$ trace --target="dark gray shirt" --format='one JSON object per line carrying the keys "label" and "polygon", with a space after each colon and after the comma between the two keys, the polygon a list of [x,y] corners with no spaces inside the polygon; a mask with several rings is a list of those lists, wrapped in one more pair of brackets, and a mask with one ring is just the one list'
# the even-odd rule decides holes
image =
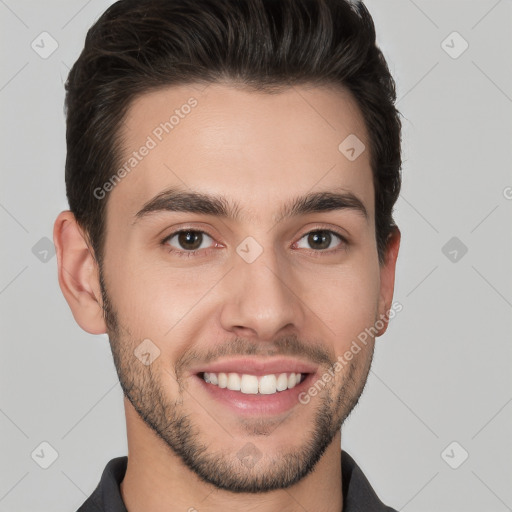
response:
{"label": "dark gray shirt", "polygon": [[[351,456],[344,450],[342,456],[342,474],[343,512],[397,512],[396,510],[386,506],[379,499],[362,471]],[[100,482],[92,494],[76,512],[128,512],[122,500],[119,486],[125,475],[127,464],[127,455],[110,460],[104,470]]]}

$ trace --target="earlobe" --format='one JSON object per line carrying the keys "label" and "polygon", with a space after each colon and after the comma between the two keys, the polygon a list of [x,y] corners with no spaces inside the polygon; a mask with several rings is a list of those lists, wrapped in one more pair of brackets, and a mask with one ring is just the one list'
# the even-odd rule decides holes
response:
{"label": "earlobe", "polygon": [[385,260],[380,269],[380,289],[379,304],[378,308],[379,316],[377,320],[381,320],[384,324],[383,328],[379,330],[377,336],[381,336],[386,332],[389,322],[389,311],[391,307],[393,298],[395,278],[395,272],[401,237],[401,233],[398,227],[394,227],[388,238],[386,247]]}
{"label": "earlobe", "polygon": [[76,322],[87,332],[93,334],[107,333],[106,325],[103,316],[98,266],[77,222],[72,212],[67,210],[59,214],[54,224],[53,237],[56,250],[59,284],[63,294],[70,307]]}

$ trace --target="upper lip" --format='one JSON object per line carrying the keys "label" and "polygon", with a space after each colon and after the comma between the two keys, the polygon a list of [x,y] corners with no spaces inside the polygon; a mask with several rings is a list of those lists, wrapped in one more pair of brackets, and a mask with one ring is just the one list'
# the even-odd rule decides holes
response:
{"label": "upper lip", "polygon": [[310,363],[290,358],[280,358],[276,357],[269,359],[259,359],[252,357],[243,357],[232,359],[220,360],[214,363],[197,367],[191,372],[196,374],[204,372],[209,372],[218,373],[222,372],[227,373],[234,373],[249,374],[259,376],[271,374],[290,373],[315,373],[318,368]]}

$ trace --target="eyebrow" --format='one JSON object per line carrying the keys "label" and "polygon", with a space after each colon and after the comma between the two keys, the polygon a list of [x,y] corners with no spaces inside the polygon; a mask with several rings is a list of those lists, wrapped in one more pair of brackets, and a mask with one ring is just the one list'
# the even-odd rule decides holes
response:
{"label": "eyebrow", "polygon": [[[245,218],[239,203],[230,201],[222,195],[213,195],[192,191],[186,191],[175,188],[168,188],[145,203],[141,209],[135,214],[134,224],[143,218],[159,212],[182,212],[203,214],[240,221]],[[296,197],[288,201],[282,206],[277,215],[278,220],[308,214],[339,210],[348,210],[353,211],[361,215],[368,221],[368,213],[363,203],[357,196],[350,192],[343,192],[339,193],[324,191]]]}

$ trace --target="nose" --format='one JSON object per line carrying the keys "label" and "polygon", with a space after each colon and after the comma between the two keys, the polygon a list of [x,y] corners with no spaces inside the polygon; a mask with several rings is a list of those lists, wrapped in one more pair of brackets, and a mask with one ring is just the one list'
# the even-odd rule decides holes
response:
{"label": "nose", "polygon": [[220,319],[223,328],[240,336],[268,341],[280,335],[301,332],[305,316],[304,306],[300,300],[301,292],[301,281],[287,262],[279,259],[274,251],[265,249],[261,255],[254,261],[250,263],[237,255],[234,259],[234,267],[227,275],[223,282],[223,291],[224,297]]}

